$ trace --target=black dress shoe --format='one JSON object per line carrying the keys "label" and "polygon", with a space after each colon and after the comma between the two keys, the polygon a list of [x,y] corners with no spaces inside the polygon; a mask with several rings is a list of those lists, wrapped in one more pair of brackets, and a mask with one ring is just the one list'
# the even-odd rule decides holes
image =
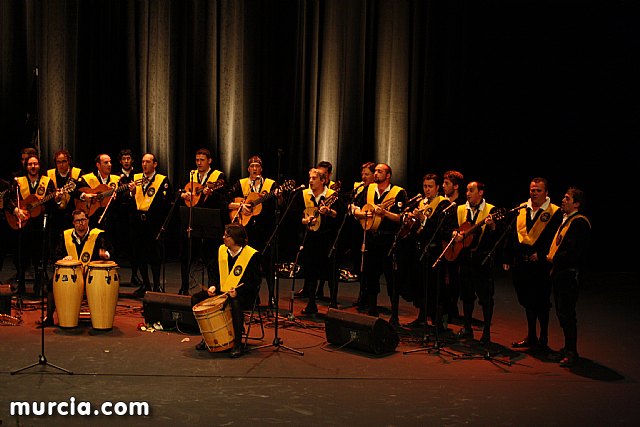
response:
{"label": "black dress shoe", "polygon": [[205,341],[203,338],[200,343],[198,343],[195,347],[196,350],[201,351],[207,350],[207,346]]}
{"label": "black dress shoe", "polygon": [[407,326],[412,328],[423,327],[425,326],[425,322],[423,318],[417,317],[414,321],[410,322],[405,326]]}
{"label": "black dress shoe", "polygon": [[179,289],[178,294],[181,295],[186,295],[188,296],[189,294],[187,289],[181,289],[183,288]]}
{"label": "black dress shoe", "polygon": [[578,361],[578,357],[577,353],[570,351],[565,351],[565,357],[559,362],[559,366],[568,368],[576,365]]}
{"label": "black dress shoe", "polygon": [[512,343],[512,348],[526,348],[536,346],[538,343],[537,339],[531,339],[527,337],[522,340],[518,341]]}
{"label": "black dress shoe", "polygon": [[317,307],[307,307],[303,309],[302,308],[301,313],[304,315],[312,316],[318,313],[318,311]]}
{"label": "black dress shoe", "polygon": [[230,357],[233,358],[238,358],[243,354],[242,347],[239,345],[235,345],[231,351],[230,353]]}
{"label": "black dress shoe", "polygon": [[37,328],[42,328],[51,327],[55,326],[54,323],[53,319],[50,317],[46,317],[42,320],[37,320],[36,322]]}
{"label": "black dress shoe", "polygon": [[463,340],[469,340],[473,339],[473,332],[471,329],[463,328],[461,329],[460,329],[457,335],[458,339]]}
{"label": "black dress shoe", "polygon": [[490,344],[491,343],[491,339],[489,331],[484,330],[480,340],[479,341],[481,345],[486,346]]}
{"label": "black dress shoe", "polygon": [[146,287],[143,285],[141,286],[133,292],[133,296],[140,298],[143,298],[146,292]]}
{"label": "black dress shoe", "polygon": [[308,296],[308,295],[304,288],[294,293],[294,298],[307,298]]}
{"label": "black dress shoe", "polygon": [[389,320],[389,324],[392,326],[400,326],[399,318],[396,316],[392,316]]}

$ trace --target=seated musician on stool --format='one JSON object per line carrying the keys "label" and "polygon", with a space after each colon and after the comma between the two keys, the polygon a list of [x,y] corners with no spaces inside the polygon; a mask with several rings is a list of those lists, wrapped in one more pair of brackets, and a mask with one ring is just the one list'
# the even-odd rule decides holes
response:
{"label": "seated musician on stool", "polygon": [[[223,245],[219,246],[217,259],[218,265],[217,273],[213,278],[213,285],[193,295],[191,301],[193,306],[209,298],[219,295],[224,292],[228,293],[229,298],[225,304],[230,306],[231,310],[234,333],[234,346],[230,354],[231,357],[236,358],[242,354],[242,336],[244,328],[244,317],[243,310],[251,309],[262,279],[260,267],[260,254],[253,248],[248,245],[246,229],[240,224],[232,223],[225,226],[225,231],[223,237]],[[207,347],[204,339],[196,346],[196,350],[205,350]]]}
{"label": "seated musician on stool", "polygon": [[[106,238],[106,233],[100,229],[94,228],[90,230],[87,216],[85,212],[81,210],[75,210],[73,213],[73,228],[63,231],[59,237],[55,252],[55,261],[60,260],[76,260],[82,262],[83,271],[92,260],[108,260],[112,259],[112,246]],[[55,303],[52,283],[48,283],[47,306],[47,315],[39,325],[41,327],[54,326],[53,315],[55,308]]]}

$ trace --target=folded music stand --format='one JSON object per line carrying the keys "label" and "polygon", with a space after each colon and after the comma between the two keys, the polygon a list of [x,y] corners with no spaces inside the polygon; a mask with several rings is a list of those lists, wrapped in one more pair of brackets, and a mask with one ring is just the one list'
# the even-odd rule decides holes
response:
{"label": "folded music stand", "polygon": [[[212,239],[221,242],[223,231],[221,213],[220,209],[196,207],[180,206],[181,233],[185,233],[188,237],[188,245],[189,251],[188,268],[190,272],[192,262],[191,257],[192,238],[195,237],[201,239],[201,255],[203,263],[202,277],[202,281],[201,285],[204,285],[204,277],[206,268],[204,256],[202,252],[205,250],[204,245],[205,239]],[[216,251],[214,256],[217,256],[217,246],[210,249]]]}

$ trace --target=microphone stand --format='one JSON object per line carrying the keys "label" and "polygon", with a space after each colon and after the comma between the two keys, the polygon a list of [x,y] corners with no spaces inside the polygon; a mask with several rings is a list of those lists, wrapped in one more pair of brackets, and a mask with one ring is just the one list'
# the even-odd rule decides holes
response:
{"label": "microphone stand", "polygon": [[[336,250],[338,242],[347,219],[350,214],[350,209],[348,209],[343,216],[341,223],[338,229],[332,246],[328,254],[328,258],[330,258],[332,266],[331,267],[331,274],[337,274],[338,277],[333,280],[333,287],[336,289],[330,289],[330,304],[335,303],[337,309],[337,298],[339,282],[339,274],[336,269],[336,259],[337,257],[333,255]],[[351,205],[353,198],[350,194],[349,200],[350,202],[347,206]],[[333,300],[333,296],[335,296],[335,301]]]}
{"label": "microphone stand", "polygon": [[[42,290],[40,298],[41,320],[41,353],[38,357],[38,361],[34,363],[11,372],[11,376],[36,366],[43,365],[52,367],[68,374],[73,374],[73,372],[48,362],[45,353],[45,346],[44,333],[45,329],[44,324],[45,313],[44,290]],[[41,263],[44,263],[46,248],[46,237],[47,213],[44,214],[43,227],[42,260]],[[41,282],[41,286],[45,285]]]}
{"label": "microphone stand", "polygon": [[425,351],[429,354],[435,354],[439,355],[443,353],[447,354],[455,358],[457,354],[446,349],[441,346],[439,338],[439,330],[440,324],[438,324],[441,320],[437,314],[438,310],[441,283],[440,280],[440,268],[437,268],[439,263],[443,255],[454,240],[452,239],[442,253],[431,267],[436,269],[436,301],[435,308],[436,312],[434,325],[435,331],[435,340],[432,348],[425,347],[429,341],[428,331],[427,333],[428,325],[428,303],[428,291],[429,273],[427,264],[429,252],[429,249],[442,226],[446,217],[447,213],[443,214],[445,215],[440,214],[436,228],[422,251],[418,261],[421,266],[424,278],[424,327],[422,343],[424,348],[415,349],[403,352],[403,354],[408,354],[421,351]]}
{"label": "microphone stand", "polygon": [[155,239],[158,242],[161,238],[162,252],[162,291],[164,294],[166,287],[166,255],[164,233],[165,232],[179,199],[181,196],[181,191],[179,190],[176,195],[176,197],[172,203],[172,205]]}
{"label": "microphone stand", "polygon": [[[279,336],[278,330],[279,306],[279,278],[277,269],[272,261],[272,265],[274,276],[275,304],[274,325],[274,338],[272,344],[267,344],[255,347],[249,349],[245,349],[246,352],[273,346],[275,352],[281,348],[285,349],[300,355],[304,355],[304,352],[283,345],[283,341]],[[280,210],[276,202],[275,217],[276,225],[271,235],[266,243],[261,255],[264,255],[275,239],[275,243],[271,252],[272,259],[277,260],[279,229],[291,206],[295,195],[291,193],[287,206],[283,215],[280,218]],[[282,150],[278,148],[278,172],[280,169],[280,161]]]}
{"label": "microphone stand", "polygon": [[[16,179],[16,201],[18,212],[17,218],[18,222],[17,260],[18,261],[17,270],[17,277],[19,281],[22,277],[22,293],[26,293],[26,285],[23,273],[22,254],[22,233],[23,235],[22,220],[20,214],[21,207],[20,206],[20,190],[19,185],[17,181],[18,178],[14,178]],[[22,314],[23,304],[23,300],[22,295],[20,291],[21,282],[18,282],[17,296],[17,300],[16,302],[19,313]]]}

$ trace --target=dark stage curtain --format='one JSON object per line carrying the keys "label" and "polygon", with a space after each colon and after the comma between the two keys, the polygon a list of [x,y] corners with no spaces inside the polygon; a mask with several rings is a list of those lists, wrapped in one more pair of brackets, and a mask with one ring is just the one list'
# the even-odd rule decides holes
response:
{"label": "dark stage curtain", "polygon": [[[545,175],[552,183],[552,199],[558,204],[568,184],[578,184],[594,195],[609,191],[592,172],[606,166],[607,179],[616,171],[623,180],[632,179],[630,148],[639,135],[637,91],[633,90],[639,64],[638,7],[630,2],[501,2],[401,0],[186,0],[182,1],[0,0],[0,123],[5,156],[0,159],[4,177],[17,168],[18,150],[28,142],[31,134],[25,131],[25,114],[35,108],[30,104],[34,67],[38,65],[38,112],[41,154],[46,167],[53,167],[53,152],[66,147],[81,167],[93,170],[93,157],[104,151],[114,158],[126,146],[138,153],[153,152],[177,188],[184,173],[193,166],[195,149],[207,146],[214,154],[214,162],[233,182],[246,174],[246,158],[256,153],[264,158],[264,175],[305,181],[308,168],[322,159],[333,162],[336,177],[348,185],[359,177],[359,165],[366,161],[385,162],[393,166],[393,181],[407,188],[411,196],[419,191],[423,174],[456,169],[487,183],[487,198],[498,205],[513,206],[527,198],[530,178]],[[593,207],[594,234],[606,220],[606,210]],[[574,158],[567,167],[558,159]]]}

